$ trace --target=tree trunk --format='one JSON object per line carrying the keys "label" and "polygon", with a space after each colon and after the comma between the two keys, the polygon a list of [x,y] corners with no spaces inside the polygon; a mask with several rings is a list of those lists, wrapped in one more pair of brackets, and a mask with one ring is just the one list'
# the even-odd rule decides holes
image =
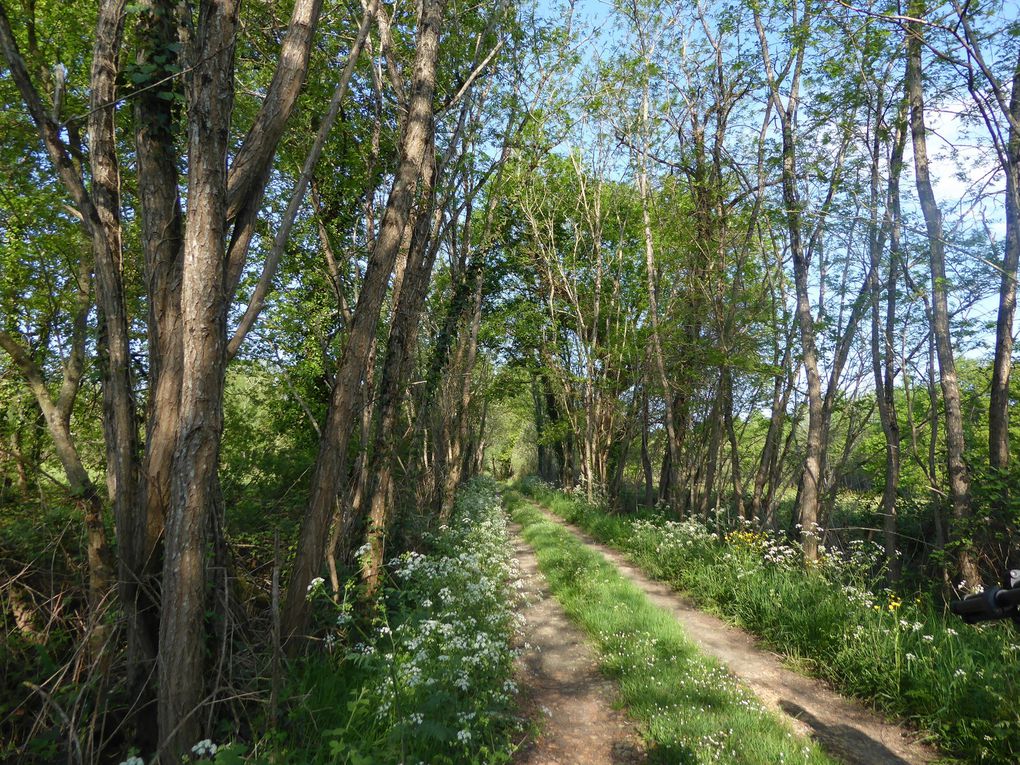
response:
{"label": "tree trunk", "polygon": [[463,477],[463,451],[467,441],[469,424],[469,413],[472,395],[473,370],[476,356],[481,320],[481,309],[484,279],[480,273],[476,280],[469,322],[466,328],[467,332],[462,363],[456,367],[460,375],[459,398],[453,420],[449,445],[447,468],[443,490],[440,517],[445,520],[449,517],[457,489]]}
{"label": "tree trunk", "polygon": [[0,44],[12,77],[30,113],[54,169],[76,207],[92,250],[102,337],[98,345],[103,384],[103,425],[107,459],[108,487],[113,500],[118,546],[118,574],[122,607],[128,612],[128,642],[134,640],[137,621],[134,617],[130,583],[136,580],[139,558],[139,526],[136,513],[137,437],[130,365],[130,340],[123,286],[120,219],[120,179],[116,151],[116,113],[120,50],[123,38],[125,0],[105,0],[99,4],[90,75],[88,125],[91,190],[87,190],[79,168],[63,140],[60,126],[44,106],[18,49],[5,9],[0,5]]}
{"label": "tree trunk", "polygon": [[649,452],[649,406],[647,384],[642,384],[641,388],[642,402],[641,443],[641,458],[644,480],[644,503],[648,508],[655,505],[655,492],[652,462]]}
{"label": "tree trunk", "polygon": [[173,49],[178,37],[174,6],[165,0],[144,1],[138,25],[140,46],[137,63],[153,71],[135,99],[135,146],[137,159],[142,250],[144,254],[148,308],[148,391],[145,449],[138,484],[138,579],[125,584],[137,623],[129,633],[127,683],[141,710],[137,717],[139,728],[136,744],[146,750],[157,744],[156,717],[148,711],[155,697],[155,686],[150,681],[156,656],[159,628],[158,578],[161,572],[163,532],[171,503],[172,466],[179,421],[180,396],[183,370],[181,297],[182,231],[172,99],[178,89],[171,77],[179,60]]}
{"label": "tree trunk", "polygon": [[[783,105],[768,53],[767,38],[757,9],[754,14],[773,102],[780,120],[782,136],[782,185],[790,248],[793,259],[796,299],[796,315],[800,331],[802,359],[807,379],[809,419],[804,460],[797,509],[801,527],[801,540],[806,564],[814,564],[818,555],[818,540],[816,529],[819,509],[823,455],[823,404],[811,301],[809,293],[810,252],[805,247],[802,236],[802,205],[797,186],[798,178],[794,124],[799,95],[799,87],[804,55],[804,46],[799,46],[791,63],[792,73],[787,103]],[[809,20],[805,17],[805,30]]]}
{"label": "tree trunk", "polygon": [[170,514],[167,520],[160,631],[158,709],[163,762],[175,761],[202,737],[198,711],[205,693],[205,662],[206,560],[211,552],[205,543],[218,492],[217,469],[223,418],[223,392],[226,358],[226,314],[225,255],[228,135],[233,102],[234,58],[238,8],[237,0],[206,0],[200,5],[190,76],[186,86],[188,109],[188,216],[184,235],[181,298],[183,367],[178,430],[173,461]]}
{"label": "tree trunk", "polygon": [[[923,35],[923,22],[908,23],[907,46],[907,82],[916,187],[925,221],[929,241],[932,303],[932,326],[938,359],[946,422],[947,463],[953,512],[960,538],[957,559],[959,573],[969,589],[982,584],[970,539],[971,502],[968,470],[964,457],[965,448],[961,400],[950,333],[942,217],[935,198],[929,175],[921,68],[921,51]],[[915,2],[911,4],[912,13],[924,16],[923,3]]]}
{"label": "tree trunk", "polygon": [[709,510],[714,500],[716,476],[719,460],[722,435],[722,409],[724,394],[721,376],[709,417],[709,424],[710,432],[703,490],[699,500],[698,512],[707,523]]}
{"label": "tree trunk", "polygon": [[782,435],[783,424],[786,418],[786,410],[793,387],[790,372],[792,341],[785,344],[782,360],[783,373],[775,375],[769,425],[756,473],[750,512],[752,518],[757,519],[761,524],[766,524],[767,506],[764,495],[766,485],[772,473],[772,468]]}
{"label": "tree trunk", "polygon": [[362,575],[369,597],[378,589],[385,552],[386,537],[393,513],[392,499],[395,493],[393,470],[397,452],[397,420],[414,360],[419,322],[438,249],[438,241],[432,242],[435,170],[434,138],[430,136],[422,176],[422,197],[411,237],[403,285],[398,298],[387,345],[377,410],[376,425],[368,470],[369,486],[368,539],[369,551],[362,564]]}
{"label": "tree trunk", "polygon": [[[899,180],[902,169],[906,134],[905,100],[897,119],[890,163],[885,216],[881,230],[878,223],[880,134],[879,124],[875,129],[872,145],[871,186],[871,219],[869,237],[871,272],[871,353],[876,392],[876,400],[885,439],[885,476],[882,501],[884,544],[889,580],[895,584],[900,577],[896,508],[900,473],[900,431],[895,402],[896,359],[894,341],[896,326],[897,291],[900,257],[900,213]],[[880,328],[880,259],[884,244],[883,231],[886,227],[889,231],[890,251],[886,288],[886,319],[883,333]],[[877,111],[881,115],[881,99]]]}
{"label": "tree trunk", "polygon": [[[83,513],[86,532],[89,581],[88,587],[90,611],[95,616],[109,593],[114,581],[113,568],[113,557],[108,545],[103,518],[103,506],[100,494],[84,467],[70,430],[70,419],[74,400],[77,394],[84,362],[85,322],[91,304],[86,293],[79,297],[79,308],[77,312],[71,353],[65,365],[65,374],[58,399],[54,401],[46,386],[42,371],[20,344],[7,333],[0,331],[0,347],[7,351],[21,372],[36,401],[54,445],[56,455],[64,471],[72,497]],[[83,284],[87,284],[87,275]]]}
{"label": "tree trunk", "polygon": [[[1007,141],[1000,158],[1006,178],[1005,208],[1006,230],[1005,250],[1001,272],[989,409],[989,464],[994,474],[1007,471],[1010,462],[1009,429],[1010,382],[1013,362],[1013,327],[1017,298],[1017,273],[1020,262],[1020,129],[1020,58],[1014,70],[1009,108],[1009,127]],[[993,544],[999,548],[995,563],[1007,580],[1009,571],[1020,566],[1020,553],[1016,550],[1011,537],[1015,532],[1015,521],[1009,518],[1010,498],[1008,489],[1004,488],[999,498],[996,513]],[[1004,581],[1003,586],[1010,587],[1010,582]]]}
{"label": "tree trunk", "polygon": [[734,493],[734,504],[738,517],[748,522],[752,522],[755,516],[751,513],[745,503],[743,481],[741,471],[741,462],[737,437],[734,423],[733,410],[734,406],[732,370],[728,367],[724,367],[722,373],[722,381],[724,394],[723,401],[724,426],[729,440],[730,450],[731,477]]}

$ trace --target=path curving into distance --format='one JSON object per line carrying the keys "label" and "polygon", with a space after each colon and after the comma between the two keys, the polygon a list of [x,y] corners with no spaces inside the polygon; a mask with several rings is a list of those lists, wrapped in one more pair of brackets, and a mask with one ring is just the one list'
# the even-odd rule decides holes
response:
{"label": "path curving into distance", "polygon": [[652,580],[627,560],[623,554],[598,542],[588,534],[536,504],[546,517],[569,531],[587,546],[601,554],[648,596],[653,603],[672,614],[703,652],[723,662],[735,676],[751,689],[766,706],[787,718],[796,732],[812,737],[831,755],[850,765],[922,765],[939,760],[938,752],[920,741],[920,733],[887,721],[861,704],[837,694],[822,681],[802,675],[784,666],[780,657],[758,645],[750,635],[716,617],[699,610],[691,601],[664,583]]}

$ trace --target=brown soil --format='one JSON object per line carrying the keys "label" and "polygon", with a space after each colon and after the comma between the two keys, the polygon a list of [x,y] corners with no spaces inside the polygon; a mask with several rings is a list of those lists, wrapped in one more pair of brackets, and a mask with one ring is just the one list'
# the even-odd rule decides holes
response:
{"label": "brown soil", "polygon": [[[759,646],[752,637],[718,618],[698,610],[690,600],[661,582],[650,580],[620,553],[599,543],[579,529],[540,508],[549,519],[563,525],[591,548],[602,554],[647,595],[653,603],[672,613],[703,652],[719,659],[769,707],[789,719],[795,731],[812,737],[831,755],[851,765],[919,765],[936,761],[939,757],[934,750],[922,743],[917,732],[884,720],[869,709],[834,692],[822,681],[804,676],[785,667],[780,657]],[[583,757],[569,762],[608,762],[612,760],[590,760]],[[561,762],[554,759],[524,762]],[[540,623],[541,615],[533,617]]]}
{"label": "brown soil", "polygon": [[518,681],[527,715],[537,723],[538,735],[524,744],[513,761],[518,765],[635,765],[646,760],[633,723],[616,707],[617,696],[614,684],[599,673],[595,656],[582,632],[572,624],[556,599],[551,596],[531,548],[519,535],[520,527],[515,527],[515,546],[526,588],[527,603],[525,610],[527,647],[520,660]]}

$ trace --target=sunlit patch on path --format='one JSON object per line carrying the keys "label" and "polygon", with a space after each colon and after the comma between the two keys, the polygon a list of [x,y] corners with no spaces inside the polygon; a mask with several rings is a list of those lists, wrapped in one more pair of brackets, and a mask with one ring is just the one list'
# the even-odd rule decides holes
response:
{"label": "sunlit patch on path", "polygon": [[596,658],[583,633],[571,623],[558,601],[551,596],[531,547],[519,537],[519,528],[515,528],[515,544],[528,599],[525,611],[528,647],[520,659],[520,684],[527,711],[538,722],[539,734],[521,749],[514,761],[519,765],[630,765],[644,762],[645,758],[633,724],[615,705],[617,695],[614,683],[599,672]]}

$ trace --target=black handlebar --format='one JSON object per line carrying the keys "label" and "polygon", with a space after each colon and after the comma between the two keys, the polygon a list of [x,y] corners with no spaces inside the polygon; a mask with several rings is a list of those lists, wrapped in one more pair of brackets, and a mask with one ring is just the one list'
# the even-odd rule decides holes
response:
{"label": "black handlebar", "polygon": [[1020,587],[1004,588],[993,587],[979,594],[970,596],[964,599],[954,601],[949,604],[952,612],[962,618],[966,622],[972,624],[984,621],[1006,619],[1012,619],[1020,628]]}

